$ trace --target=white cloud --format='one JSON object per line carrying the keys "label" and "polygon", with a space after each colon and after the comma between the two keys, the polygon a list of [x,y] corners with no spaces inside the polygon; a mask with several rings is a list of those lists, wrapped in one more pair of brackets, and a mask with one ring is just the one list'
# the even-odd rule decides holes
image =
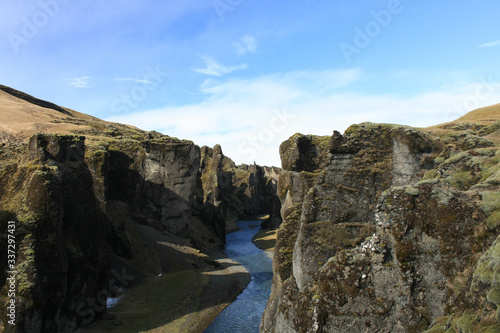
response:
{"label": "white cloud", "polygon": [[240,79],[232,79],[220,81],[208,80],[199,88],[207,96],[203,103],[143,111],[133,114],[113,117],[108,120],[131,124],[147,130],[158,130],[168,135],[191,140],[200,145],[210,145],[221,144],[225,154],[230,157],[237,163],[254,163],[279,166],[279,144],[297,132],[305,134],[330,135],[333,130],[344,131],[349,125],[366,121],[405,124],[423,127],[450,121],[459,117],[472,109],[500,102],[500,83],[487,79],[482,82],[471,82],[458,87],[450,87],[409,97],[394,95],[372,95],[349,90],[353,84],[362,78],[362,71],[358,69],[334,71],[297,71],[264,76],[246,80]]}
{"label": "white cloud", "polygon": [[151,84],[155,84],[155,83],[149,80],[145,79],[126,78],[115,78],[115,81],[131,81],[135,83]]}
{"label": "white cloud", "polygon": [[480,48],[486,47],[490,47],[499,46],[500,44],[500,40],[498,41],[489,42],[481,45],[480,44]]}
{"label": "white cloud", "polygon": [[90,77],[88,76],[80,76],[82,77],[74,78],[70,79],[69,84],[75,87],[80,88],[87,88],[91,87],[89,85]]}
{"label": "white cloud", "polygon": [[243,64],[236,66],[225,66],[220,64],[212,58],[207,56],[203,56],[202,58],[206,65],[206,68],[200,69],[191,69],[195,72],[207,75],[214,76],[222,76],[231,72],[239,70],[246,69],[247,65],[243,63]]}
{"label": "white cloud", "polygon": [[256,53],[257,51],[257,43],[256,38],[250,35],[244,35],[238,42],[234,43],[236,50],[238,54],[243,55],[247,53],[247,52],[252,53]]}

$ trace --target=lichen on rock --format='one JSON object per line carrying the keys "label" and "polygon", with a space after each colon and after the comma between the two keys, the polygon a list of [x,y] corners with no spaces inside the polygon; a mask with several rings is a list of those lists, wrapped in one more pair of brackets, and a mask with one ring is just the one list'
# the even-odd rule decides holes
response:
{"label": "lichen on rock", "polygon": [[[496,308],[497,288],[480,291],[481,296],[470,294],[477,261],[482,255],[489,268],[494,267],[489,248],[498,234],[497,217],[497,184],[491,181],[497,169],[496,149],[491,142],[471,134],[438,137],[425,131],[398,125],[363,123],[348,128],[343,135],[335,131],[329,141],[322,137],[295,135],[281,145],[280,150],[284,169],[279,177],[278,192],[282,202],[283,223],[280,227],[273,266],[275,274],[271,296],[262,321],[261,332],[360,332],[364,331],[391,332],[421,332],[429,329],[437,333],[441,327],[467,329],[478,327],[495,330],[498,324],[491,314]],[[471,324],[470,310],[475,313],[474,321],[482,325]],[[492,305],[476,311],[485,301]],[[464,130],[477,129],[465,126]]]}

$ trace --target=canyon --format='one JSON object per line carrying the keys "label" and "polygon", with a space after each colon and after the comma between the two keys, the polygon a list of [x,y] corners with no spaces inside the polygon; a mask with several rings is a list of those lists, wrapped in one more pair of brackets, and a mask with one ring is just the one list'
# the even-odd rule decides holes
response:
{"label": "canyon", "polygon": [[[199,297],[210,285],[212,279],[205,274],[222,268],[209,254],[220,249],[225,243],[226,232],[236,227],[234,222],[241,217],[269,213],[279,201],[276,196],[276,176],[280,169],[248,165],[237,166],[223,154],[220,146],[201,148],[190,141],[176,139],[156,132],[146,132],[130,126],[106,122],[38,99],[7,87],[0,88],[1,111],[0,218],[2,230],[2,245],[7,243],[7,222],[16,222],[17,263],[16,326],[6,325],[5,332],[71,332],[106,316],[108,299],[120,294],[120,289],[138,286],[158,276],[167,286],[179,276],[190,279],[194,285],[181,285],[187,291],[196,286],[202,289],[194,296]],[[240,272],[229,280],[219,298],[208,304],[191,305],[186,311],[197,311],[199,307],[223,307],[245,287],[245,272]],[[8,306],[7,255],[0,258],[2,294],[2,305]],[[153,329],[167,324],[153,319],[144,328]],[[271,214],[270,223],[279,224],[279,214]],[[4,311],[0,316],[3,324],[8,320]]]}
{"label": "canyon", "polygon": [[[324,136],[295,134],[280,145],[281,168],[236,164],[223,154],[221,145],[200,147],[190,141],[102,120],[41,100],[8,87],[0,86],[0,213],[1,249],[6,248],[9,221],[16,223],[16,326],[9,325],[5,310],[0,313],[4,332],[73,332],[84,326],[90,331],[102,329],[158,331],[174,322],[178,331],[201,332],[217,314],[244,289],[250,278],[244,270],[233,271],[220,280],[231,265],[220,261],[227,234],[237,229],[237,219],[269,214],[262,226],[278,230],[273,259],[273,280],[271,294],[261,321],[260,332],[500,332],[500,109],[500,105],[475,110],[450,123],[424,128],[387,124],[364,123],[352,125],[345,132]],[[110,315],[109,302],[125,290],[145,299],[136,321],[125,323]],[[8,306],[9,277],[7,255],[0,257],[1,308]],[[191,321],[195,313],[205,313],[207,324]]]}

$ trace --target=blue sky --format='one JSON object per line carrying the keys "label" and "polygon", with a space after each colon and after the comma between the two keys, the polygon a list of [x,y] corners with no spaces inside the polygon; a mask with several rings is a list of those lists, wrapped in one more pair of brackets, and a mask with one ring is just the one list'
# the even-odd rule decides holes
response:
{"label": "blue sky", "polygon": [[147,130],[157,130],[168,135],[191,140],[200,145],[222,144],[224,153],[237,162],[280,166],[278,145],[294,133],[329,135],[334,130],[344,131],[350,124],[368,121],[427,126],[452,120],[475,108],[500,103],[500,19],[500,4],[497,0],[469,1],[392,0],[378,1],[346,0],[304,0],[267,2],[255,0],[112,0],[104,1],[48,0],[32,1],[20,0],[15,2],[2,1],[0,7],[0,83],[67,107],[105,119],[131,124]]}

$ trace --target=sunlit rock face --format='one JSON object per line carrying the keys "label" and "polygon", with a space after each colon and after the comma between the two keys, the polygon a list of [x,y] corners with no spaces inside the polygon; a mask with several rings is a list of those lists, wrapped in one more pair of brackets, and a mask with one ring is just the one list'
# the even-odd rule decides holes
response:
{"label": "sunlit rock face", "polygon": [[[420,332],[430,329],[434,332],[445,332],[449,327],[495,328],[498,323],[495,291],[499,283],[483,270],[496,267],[494,256],[498,227],[494,213],[500,206],[497,182],[492,181],[499,158],[491,143],[464,147],[460,136],[439,138],[423,131],[404,126],[365,123],[352,126],[342,135],[336,131],[330,138],[295,134],[280,146],[283,169],[279,176],[278,193],[282,202],[281,212],[283,220],[279,233],[273,264],[274,274],[272,293],[262,320],[261,332]],[[482,278],[489,281],[481,285]]]}

